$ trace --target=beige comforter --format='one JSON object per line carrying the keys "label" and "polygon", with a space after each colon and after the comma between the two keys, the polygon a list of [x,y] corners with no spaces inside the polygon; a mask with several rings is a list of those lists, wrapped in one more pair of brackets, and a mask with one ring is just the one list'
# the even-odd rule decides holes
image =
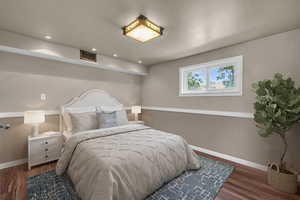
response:
{"label": "beige comforter", "polygon": [[152,193],[164,184],[189,169],[198,169],[200,164],[194,153],[182,137],[172,134],[152,129],[146,126],[140,125],[127,125],[109,129],[99,130],[73,136],[68,141],[65,146],[64,152],[58,162],[56,171],[59,176],[67,171],[67,172],[75,186],[75,188],[82,200],[142,200]]}

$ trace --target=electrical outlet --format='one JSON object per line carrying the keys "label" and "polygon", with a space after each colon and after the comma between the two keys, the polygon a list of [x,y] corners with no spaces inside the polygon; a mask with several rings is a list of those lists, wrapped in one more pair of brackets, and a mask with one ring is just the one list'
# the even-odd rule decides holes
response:
{"label": "electrical outlet", "polygon": [[44,101],[48,98],[47,97],[46,94],[42,93],[41,96],[41,100]]}

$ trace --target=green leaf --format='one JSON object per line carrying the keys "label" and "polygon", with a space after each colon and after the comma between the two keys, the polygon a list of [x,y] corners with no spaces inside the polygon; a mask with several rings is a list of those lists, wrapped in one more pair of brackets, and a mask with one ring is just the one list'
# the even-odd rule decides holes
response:
{"label": "green leaf", "polygon": [[267,137],[273,134],[272,130],[270,129],[263,129],[265,128],[261,129],[258,131],[259,135],[263,137]]}
{"label": "green leaf", "polygon": [[295,97],[291,97],[294,98],[289,102],[289,106],[295,106],[295,104],[299,104],[300,102],[300,95],[296,96],[295,94]]}
{"label": "green leaf", "polygon": [[260,88],[259,87],[257,83],[253,83],[252,86],[252,88],[256,89]]}
{"label": "green leaf", "polygon": [[300,115],[300,105],[299,107],[292,110],[288,110],[288,112],[298,114]]}
{"label": "green leaf", "polygon": [[291,78],[285,78],[281,73],[275,73],[273,80],[263,80],[252,84],[252,86],[255,90],[256,96],[256,101],[254,104],[255,113],[254,114],[254,121],[258,124],[259,130],[258,134],[264,137],[270,136],[273,132],[284,134],[290,129],[298,123],[300,119],[300,88],[296,88],[294,82]]}
{"label": "green leaf", "polygon": [[279,80],[283,79],[283,75],[279,73],[276,73],[274,76],[274,78]]}

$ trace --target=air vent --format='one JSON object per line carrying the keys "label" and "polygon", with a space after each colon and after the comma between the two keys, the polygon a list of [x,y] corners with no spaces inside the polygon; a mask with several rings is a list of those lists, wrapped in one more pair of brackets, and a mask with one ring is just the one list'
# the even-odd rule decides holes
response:
{"label": "air vent", "polygon": [[95,53],[87,52],[89,51],[80,50],[80,59],[88,61],[97,62],[97,57]]}

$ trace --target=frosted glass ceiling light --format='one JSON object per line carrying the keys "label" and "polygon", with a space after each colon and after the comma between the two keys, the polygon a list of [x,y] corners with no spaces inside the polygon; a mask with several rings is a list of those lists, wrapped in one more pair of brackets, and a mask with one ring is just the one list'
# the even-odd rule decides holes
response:
{"label": "frosted glass ceiling light", "polygon": [[128,25],[123,27],[123,34],[125,35],[141,42],[145,42],[160,36],[163,34],[163,28],[155,24],[149,20],[145,16],[141,15],[139,17]]}

